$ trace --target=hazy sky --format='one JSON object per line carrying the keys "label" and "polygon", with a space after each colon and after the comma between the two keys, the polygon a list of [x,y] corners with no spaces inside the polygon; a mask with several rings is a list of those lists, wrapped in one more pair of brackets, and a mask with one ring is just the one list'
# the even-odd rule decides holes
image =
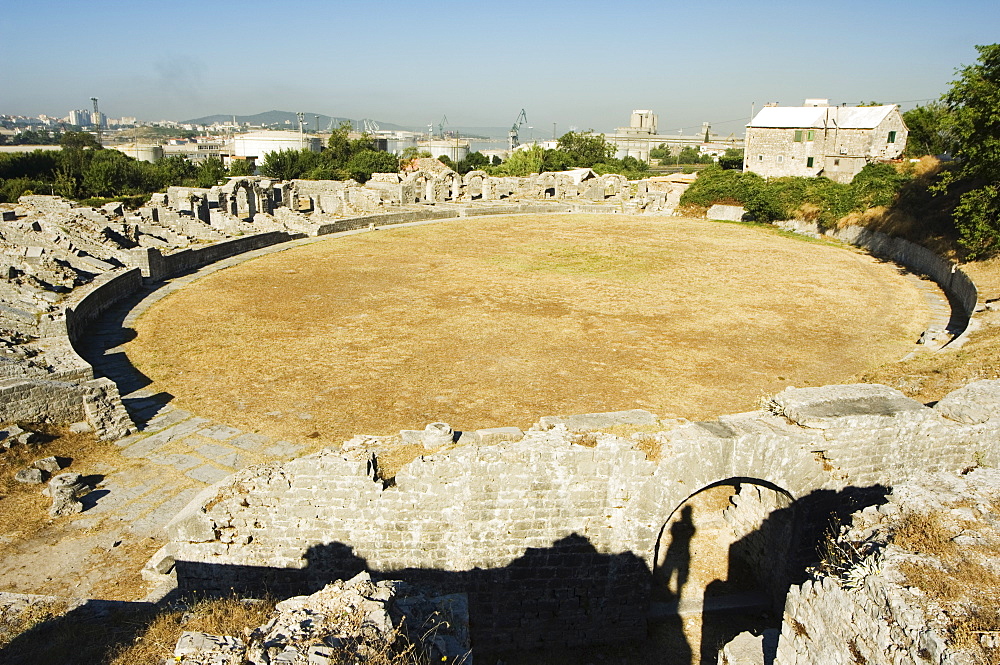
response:
{"label": "hazy sky", "polygon": [[801,3],[786,1],[644,1],[466,2],[431,0],[416,2],[313,0],[285,3],[250,0],[140,2],[58,0],[46,3],[0,0],[0,113],[65,116],[71,108],[88,108],[94,95],[107,116],[181,120],[215,113],[250,114],[274,109],[373,119],[408,125],[436,123],[445,115],[453,126],[509,126],[524,107],[535,138],[574,128],[607,131],[627,123],[631,109],[652,109],[658,114],[660,133],[689,132],[709,120],[718,133],[741,133],[754,103],[801,104],[804,97],[828,97],[832,103],[896,102],[907,108],[939,96],[955,77],[955,68],[976,62],[975,44],[1000,42],[1000,4],[994,0],[879,0]]}

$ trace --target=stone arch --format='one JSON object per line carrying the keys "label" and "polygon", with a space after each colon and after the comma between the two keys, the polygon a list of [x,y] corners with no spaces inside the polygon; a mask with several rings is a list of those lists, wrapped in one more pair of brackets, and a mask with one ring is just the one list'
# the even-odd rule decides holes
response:
{"label": "stone arch", "polygon": [[470,172],[465,175],[464,180],[465,193],[470,200],[477,200],[485,198],[484,193],[484,184],[487,174],[483,171],[476,170]]}

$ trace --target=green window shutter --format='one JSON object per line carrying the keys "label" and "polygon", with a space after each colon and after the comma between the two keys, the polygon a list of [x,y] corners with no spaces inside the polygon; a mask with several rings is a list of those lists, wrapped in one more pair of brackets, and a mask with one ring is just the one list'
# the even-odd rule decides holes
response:
{"label": "green window shutter", "polygon": [[794,142],[801,142],[802,140],[802,130],[795,130],[794,133]]}
{"label": "green window shutter", "polygon": [[814,158],[812,157],[808,157],[807,160],[807,168],[813,168],[814,164]]}
{"label": "green window shutter", "polygon": [[813,141],[814,139],[814,131],[810,129],[807,133],[806,141]]}
{"label": "green window shutter", "polygon": [[890,131],[888,135],[888,138],[887,143],[891,143],[889,144],[895,143],[896,135],[896,131]]}

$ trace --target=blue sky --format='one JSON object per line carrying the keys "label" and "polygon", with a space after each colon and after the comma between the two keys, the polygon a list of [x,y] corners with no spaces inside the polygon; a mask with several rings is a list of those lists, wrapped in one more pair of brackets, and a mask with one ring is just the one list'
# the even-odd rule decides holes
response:
{"label": "blue sky", "polygon": [[945,92],[958,67],[976,62],[975,45],[1000,41],[1000,3],[986,0],[814,3],[712,0],[682,2],[513,1],[484,3],[431,0],[419,2],[301,0],[295,3],[174,0],[170,2],[0,0],[0,113],[66,115],[71,108],[87,108],[95,95],[107,115],[180,120],[214,113],[250,114],[273,109],[375,119],[401,124],[426,125],[446,116],[454,126],[509,126],[523,107],[536,137],[575,128],[608,131],[627,122],[632,108],[652,108],[659,116],[660,132],[692,131],[708,120],[719,133],[741,133],[754,103],[800,104],[805,97],[828,97],[832,103],[869,101],[902,102],[905,109]]}

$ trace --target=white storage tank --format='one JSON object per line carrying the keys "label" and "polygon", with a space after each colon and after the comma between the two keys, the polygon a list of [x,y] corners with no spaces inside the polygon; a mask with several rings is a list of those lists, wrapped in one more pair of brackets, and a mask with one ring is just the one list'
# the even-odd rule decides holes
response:
{"label": "white storage tank", "polygon": [[418,147],[422,151],[426,150],[435,158],[443,156],[447,157],[453,162],[457,163],[465,159],[470,153],[469,141],[462,139],[440,139],[420,142]]}
{"label": "white storage tank", "polygon": [[236,135],[232,139],[233,149],[233,155],[239,157],[256,157],[256,163],[260,166],[268,153],[284,150],[299,150],[304,149],[319,153],[321,149],[321,140],[317,137],[307,134],[301,134],[296,131],[259,131]]}

